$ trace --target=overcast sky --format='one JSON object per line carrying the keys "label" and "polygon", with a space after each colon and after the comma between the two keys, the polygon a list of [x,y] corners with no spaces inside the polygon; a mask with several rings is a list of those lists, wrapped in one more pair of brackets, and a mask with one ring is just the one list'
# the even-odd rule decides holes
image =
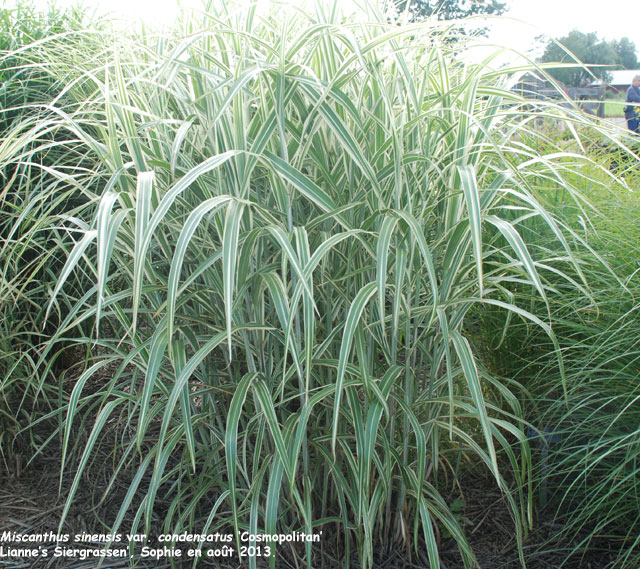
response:
{"label": "overcast sky", "polygon": [[[521,51],[534,47],[534,38],[543,33],[556,37],[565,35],[574,28],[584,32],[597,32],[599,37],[611,40],[627,36],[640,49],[640,3],[633,0],[545,0],[504,0],[508,5],[507,17],[498,25],[493,36],[497,42]],[[177,11],[177,0],[83,0],[88,5],[97,6],[100,12],[112,11],[130,19],[143,18],[154,24],[168,24],[173,20]],[[179,0],[184,6],[201,6],[201,0]],[[74,0],[57,0],[58,5],[70,5]],[[38,5],[46,6],[48,0],[35,0]],[[521,20],[527,24],[518,23],[513,20]]]}
{"label": "overcast sky", "polygon": [[608,0],[604,1],[584,0],[506,0],[510,8],[506,14],[510,18],[522,20],[530,24],[529,26],[517,24],[509,25],[507,19],[496,36],[511,44],[516,48],[525,49],[530,46],[535,36],[543,32],[553,37],[560,37],[575,29],[585,32],[596,32],[600,38],[611,40],[626,36],[640,49],[640,3],[632,0]]}

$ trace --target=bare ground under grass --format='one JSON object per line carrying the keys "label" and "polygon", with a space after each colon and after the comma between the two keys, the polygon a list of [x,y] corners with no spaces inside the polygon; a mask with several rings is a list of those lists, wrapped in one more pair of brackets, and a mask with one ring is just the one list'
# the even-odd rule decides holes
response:
{"label": "bare ground under grass", "polygon": [[[0,474],[0,532],[11,531],[27,534],[58,532],[58,524],[69,488],[70,475],[66,477],[60,493],[58,493],[59,473],[59,455],[52,451],[42,455],[31,465],[20,472],[3,470]],[[460,479],[457,487],[458,497],[464,504],[460,512],[461,519],[479,563],[483,569],[516,569],[520,567],[512,519],[504,499],[492,480],[483,472],[466,472]],[[557,540],[554,536],[559,528],[548,513],[543,512],[524,543],[526,566],[531,569],[555,569],[563,563],[567,569],[612,569],[617,545],[604,539],[599,543],[592,543],[588,551],[567,558],[567,553],[576,544]],[[80,486],[78,495],[60,533],[74,534],[83,531],[102,533],[108,531],[96,522],[93,486],[101,484],[99,479],[86,479]],[[7,569],[88,569],[98,566],[95,557],[84,560],[57,558],[51,556],[55,543],[46,544],[50,554],[46,559],[0,558],[0,567]],[[376,550],[375,568],[380,569],[407,569],[428,567],[425,550],[420,546],[417,551],[398,546],[389,551],[381,543]],[[345,566],[344,553],[338,550],[337,539],[324,539],[322,548],[314,548],[314,567],[325,569],[341,568]],[[453,539],[440,539],[441,569],[456,569],[464,567]],[[305,565],[289,552],[283,551],[277,562],[277,568],[301,568]],[[106,519],[115,516],[120,500],[117,488],[112,500],[96,509]],[[236,568],[247,566],[235,560],[204,560],[200,567]],[[135,568],[146,569],[172,567],[168,561],[137,559]],[[128,567],[128,559],[118,559],[102,566],[114,569]],[[174,567],[191,567],[193,561],[175,560]],[[354,556],[350,565],[357,568],[357,562]],[[258,567],[267,565],[259,562]],[[25,545],[11,544],[16,547]]]}

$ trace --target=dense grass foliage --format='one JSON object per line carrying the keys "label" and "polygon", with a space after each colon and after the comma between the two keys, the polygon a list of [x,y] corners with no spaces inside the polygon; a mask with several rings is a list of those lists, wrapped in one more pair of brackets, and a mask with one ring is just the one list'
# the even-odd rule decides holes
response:
{"label": "dense grass foliage", "polygon": [[78,154],[74,159],[70,154],[71,138],[45,118],[47,105],[63,105],[68,76],[51,67],[51,61],[61,56],[67,42],[76,42],[85,60],[97,46],[96,42],[86,41],[81,30],[89,25],[99,29],[103,24],[88,18],[80,8],[61,10],[52,6],[45,12],[40,12],[31,4],[22,1],[14,8],[0,9],[0,176],[2,180],[0,196],[0,374],[3,379],[0,388],[0,451],[5,465],[12,462],[31,445],[26,436],[17,437],[18,433],[45,411],[58,408],[56,376],[49,374],[56,358],[49,359],[49,370],[38,369],[38,346],[49,339],[56,327],[55,319],[45,324],[46,301],[64,264],[64,255],[56,246],[67,232],[59,226],[60,214],[74,215],[75,207],[87,201],[72,182],[87,187],[87,166]]}
{"label": "dense grass foliage", "polygon": [[[548,104],[533,109],[509,90],[514,69],[492,70],[491,60],[471,66],[458,56],[462,47],[432,23],[393,26],[370,5],[365,26],[339,16],[335,7],[317,5],[312,10],[260,14],[211,6],[201,21],[188,20],[178,38],[111,42],[105,35],[84,35],[93,48],[91,58],[63,38],[49,43],[47,70],[65,81],[64,95],[6,133],[0,149],[3,165],[21,173],[5,187],[14,215],[7,223],[6,258],[22,271],[21,246],[40,247],[35,259],[54,280],[40,281],[37,322],[55,327],[34,361],[24,397],[42,399],[48,367],[70,345],[83,347],[88,359],[70,388],[63,378],[46,400],[58,406],[45,418],[58,420],[58,430],[44,444],[60,441],[64,476],[73,479],[64,518],[89,467],[110,447],[113,468],[103,498],[124,481],[127,487],[116,519],[103,520],[111,528],[204,532],[228,529],[271,533],[320,532],[349,560],[353,551],[364,567],[374,564],[374,544],[423,545],[431,567],[438,567],[438,544],[443,531],[456,538],[466,567],[473,564],[473,555],[441,482],[463,455],[489,469],[508,501],[519,541],[531,523],[531,457],[517,385],[481,364],[477,339],[485,311],[497,316],[502,338],[514,322],[526,322],[549,340],[560,399],[571,392],[550,308],[561,291],[590,296],[580,257],[591,252],[580,233],[559,217],[538,189],[541,183],[584,207],[573,172],[595,187],[610,181],[584,153],[557,149],[542,153],[535,118],[561,116],[570,126],[569,137],[583,150],[577,123],[608,133],[578,112]],[[311,544],[296,551],[312,566]]]}
{"label": "dense grass foliage", "polygon": [[[57,36],[71,42],[78,39],[77,33],[89,26],[95,29],[103,27],[104,23],[95,18],[89,18],[86,10],[79,6],[65,9],[57,8],[54,4],[49,5],[46,11],[41,11],[28,1],[19,1],[14,8],[0,8],[0,132],[6,131],[14,121],[38,111],[37,104],[46,105],[64,88],[64,78],[51,73],[46,64],[49,51],[54,48],[51,39]],[[85,46],[90,55],[91,45],[87,42]]]}
{"label": "dense grass foliage", "polygon": [[[545,437],[548,456],[537,463],[536,488],[549,499],[544,511],[557,522],[557,538],[574,539],[576,548],[567,562],[591,549],[615,550],[616,567],[635,568],[640,562],[640,544],[638,539],[640,503],[637,492],[640,474],[637,451],[640,438],[638,427],[638,376],[640,372],[640,351],[638,347],[639,306],[640,291],[638,279],[638,227],[636,221],[640,212],[637,195],[615,183],[609,183],[608,189],[584,188],[593,207],[587,224],[574,204],[563,195],[557,197],[555,209],[569,223],[582,230],[584,237],[606,263],[594,263],[592,258],[585,258],[582,265],[591,287],[591,297],[566,289],[551,304],[554,329],[560,340],[566,365],[567,397],[563,399],[557,367],[548,359],[554,349],[542,336],[522,327],[512,327],[510,338],[493,355],[502,372],[512,375],[527,387],[529,394],[526,416]],[[622,172],[631,187],[638,187],[638,160],[629,160]],[[594,148],[595,160],[605,163],[618,157]],[[496,346],[498,340],[488,326],[487,331]],[[576,177],[575,184],[583,187],[585,182]],[[601,177],[603,173],[592,170],[594,177]]]}

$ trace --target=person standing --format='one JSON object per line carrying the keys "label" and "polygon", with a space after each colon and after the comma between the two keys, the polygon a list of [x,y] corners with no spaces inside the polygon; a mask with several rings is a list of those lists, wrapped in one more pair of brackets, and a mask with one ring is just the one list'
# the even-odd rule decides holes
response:
{"label": "person standing", "polygon": [[627,104],[624,109],[625,115],[629,130],[630,130],[636,133],[640,133],[640,107],[636,106],[640,103],[640,75],[635,75],[631,84],[627,90],[626,95],[626,102]]}

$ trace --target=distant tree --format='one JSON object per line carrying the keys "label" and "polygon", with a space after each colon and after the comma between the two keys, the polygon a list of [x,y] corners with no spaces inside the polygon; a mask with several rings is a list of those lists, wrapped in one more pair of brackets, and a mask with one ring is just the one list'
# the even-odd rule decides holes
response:
{"label": "distant tree", "polygon": [[557,40],[562,46],[553,41],[549,42],[542,57],[542,62],[558,62],[570,64],[575,62],[575,57],[583,63],[585,67],[579,66],[549,70],[550,74],[556,79],[569,86],[583,86],[590,83],[594,76],[600,79],[606,80],[610,79],[609,69],[601,66],[606,65],[612,66],[620,64],[621,60],[612,43],[605,40],[600,40],[595,32],[586,33],[574,29],[566,36],[562,37]]}
{"label": "distant tree", "polygon": [[506,9],[506,4],[495,0],[401,0],[397,5],[398,11],[402,13],[405,9],[408,1],[412,20],[421,20],[429,17],[434,16],[439,20],[455,20],[476,15],[500,15],[504,13]]}
{"label": "distant tree", "polygon": [[636,69],[638,66],[638,61],[635,44],[626,37],[624,37],[619,40],[613,40],[612,44],[614,49],[618,55],[621,63],[625,69]]}

